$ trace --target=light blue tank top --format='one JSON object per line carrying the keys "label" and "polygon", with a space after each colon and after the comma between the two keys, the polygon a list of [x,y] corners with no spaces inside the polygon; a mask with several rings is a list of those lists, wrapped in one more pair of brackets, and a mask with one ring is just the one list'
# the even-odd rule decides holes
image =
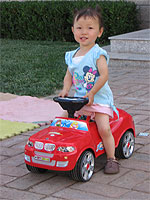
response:
{"label": "light blue tank top", "polygon": [[[101,48],[100,48],[98,44],[95,44],[85,55],[82,59],[78,64],[73,63],[73,58],[76,53],[79,49],[78,47],[75,51],[66,52],[65,59],[66,63],[68,66],[69,72],[71,73],[74,87],[75,87],[75,92],[74,96],[77,97],[82,97],[86,95],[92,88],[98,79],[100,75],[96,64],[97,60],[102,55],[104,55],[108,65],[109,61],[109,57],[106,51]],[[117,111],[114,105],[112,92],[109,86],[107,81],[103,87],[95,94],[94,99],[94,103],[97,104],[102,104],[110,106],[116,113]]]}

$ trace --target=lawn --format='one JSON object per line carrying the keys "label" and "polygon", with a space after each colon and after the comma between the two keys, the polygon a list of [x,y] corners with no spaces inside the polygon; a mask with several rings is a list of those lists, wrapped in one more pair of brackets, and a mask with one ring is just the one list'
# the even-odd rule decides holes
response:
{"label": "lawn", "polygon": [[0,75],[1,85],[1,92],[8,92],[13,94],[22,95],[27,95],[41,97],[49,95],[53,93],[57,89],[61,88],[63,83],[63,79],[67,68],[64,58],[65,52],[74,49],[78,46],[76,43],[59,42],[43,41],[34,41],[16,40],[0,39],[1,45],[0,44],[1,57],[1,71]]}

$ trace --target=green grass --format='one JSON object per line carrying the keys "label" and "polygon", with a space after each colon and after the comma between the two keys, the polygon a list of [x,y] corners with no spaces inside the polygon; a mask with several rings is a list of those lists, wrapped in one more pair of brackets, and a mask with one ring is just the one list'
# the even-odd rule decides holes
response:
{"label": "green grass", "polygon": [[78,45],[74,43],[61,42],[41,41],[35,41],[13,40],[0,39],[1,45],[1,71],[0,75],[1,85],[1,92],[8,92],[13,94],[22,95],[27,95],[40,97],[49,95],[53,93],[56,89],[60,89],[63,84],[63,80],[67,67],[64,60],[65,52],[73,49],[77,48]]}

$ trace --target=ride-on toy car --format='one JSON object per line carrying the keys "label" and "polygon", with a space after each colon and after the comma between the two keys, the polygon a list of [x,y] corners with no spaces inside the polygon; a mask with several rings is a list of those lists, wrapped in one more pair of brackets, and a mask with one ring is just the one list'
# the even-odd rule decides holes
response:
{"label": "ride-on toy car", "polygon": [[[69,118],[60,117],[56,117],[52,122],[49,127],[42,130],[36,133],[30,137],[25,147],[25,162],[28,170],[32,172],[45,172],[46,170],[63,171],[68,171],[71,177],[75,180],[82,181],[84,182],[90,180],[93,174],[94,170],[95,159],[99,156],[105,152],[101,137],[99,135],[96,124],[95,122],[90,120],[90,117],[80,116],[78,118],[74,118],[74,112],[81,109],[84,105],[88,103],[88,98],[64,97],[54,97],[54,101],[59,103],[63,109],[68,111],[69,115]],[[127,159],[133,154],[135,142],[135,130],[134,123],[132,118],[129,114],[122,110],[118,108],[119,115],[119,119],[114,112],[114,118],[110,120],[110,124],[111,130],[115,140],[116,153],[116,157],[123,158]]]}

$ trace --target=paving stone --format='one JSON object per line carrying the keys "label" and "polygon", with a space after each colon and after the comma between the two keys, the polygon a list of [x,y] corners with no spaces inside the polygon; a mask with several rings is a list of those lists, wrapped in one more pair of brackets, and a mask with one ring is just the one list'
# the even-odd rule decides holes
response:
{"label": "paving stone", "polygon": [[118,89],[114,89],[112,90],[114,97],[115,95],[120,96],[126,96],[128,93],[128,91],[123,90],[118,93]]}
{"label": "paving stone", "polygon": [[106,161],[106,154],[102,154],[102,155],[95,159],[95,167],[94,172],[96,172],[103,169],[105,165]]}
{"label": "paving stone", "polygon": [[[132,87],[129,87],[128,83],[127,85],[121,86],[121,90],[122,89],[128,92],[128,94],[131,93],[141,90],[143,90],[145,87],[146,86],[140,85],[137,87],[137,85],[133,85]],[[130,75],[126,75],[128,76]],[[129,77],[125,77],[127,78]],[[116,88],[116,87],[115,86],[115,88]],[[146,89],[146,91],[147,91],[147,90]]]}
{"label": "paving stone", "polygon": [[[144,101],[146,102],[141,103],[141,105],[145,105],[149,107],[150,107],[150,102],[148,101]],[[150,93],[150,87],[149,89],[149,95]]]}
{"label": "paving stone", "polygon": [[149,126],[150,124],[150,120],[148,119],[145,120],[140,122],[139,123],[139,124]]}
{"label": "paving stone", "polygon": [[133,170],[120,177],[114,181],[113,181],[109,184],[117,187],[120,187],[128,189],[132,189],[133,187],[139,183],[140,183],[145,180],[149,177],[149,173],[141,171],[135,170],[137,171]]}
{"label": "paving stone", "polygon": [[[66,188],[68,189],[65,189],[53,194],[53,196],[60,198],[66,199],[69,200],[112,200],[112,198],[106,197],[102,195],[98,194],[93,194],[93,193],[89,191],[85,191],[71,188]],[[47,200],[49,200],[48,198]]]}
{"label": "paving stone", "polygon": [[145,111],[149,111],[150,113],[150,106],[141,104],[135,106],[131,109],[136,109],[144,111],[145,109]]}
{"label": "paving stone", "polygon": [[123,200],[149,200],[150,199],[150,195],[146,193],[134,191],[130,191],[128,192],[124,195],[123,195],[118,199]]}
{"label": "paving stone", "polygon": [[136,126],[135,124],[135,128],[136,134],[137,135],[142,132],[148,132],[149,128],[149,126],[137,124]]}
{"label": "paving stone", "polygon": [[136,153],[135,151],[130,159],[130,161],[135,160],[142,162],[145,162],[145,164],[149,162],[150,162],[150,154],[147,154],[143,152],[144,153],[140,153],[137,151]]}
{"label": "paving stone", "polygon": [[[0,198],[0,200],[6,200],[6,198]],[[9,199],[7,198],[7,200],[11,200]]]}
{"label": "paving stone", "polygon": [[136,144],[135,142],[135,146],[134,151],[135,152],[142,147],[144,146],[140,144]]}
{"label": "paving stone", "polygon": [[[149,82],[148,78],[145,78],[144,80],[140,80],[140,77],[142,79],[141,76],[137,76],[138,81],[136,80],[134,80],[137,78],[135,77],[134,76],[135,79],[132,78],[132,77],[129,77],[125,80],[121,81],[121,84],[131,84],[130,85],[132,88],[132,85],[138,85],[136,86],[141,85],[145,85],[146,87],[149,83],[148,80]],[[128,83],[127,82],[128,80]]]}
{"label": "paving stone", "polygon": [[7,166],[17,166],[23,163],[24,163],[24,153],[20,153],[22,154],[17,155],[2,161],[1,164]]}
{"label": "paving stone", "polygon": [[[148,91],[142,90],[138,90],[131,93],[128,93],[128,97],[134,97],[139,98],[141,97],[144,98],[142,97],[148,94]],[[138,110],[140,107],[140,106],[136,106]]]}
{"label": "paving stone", "polygon": [[94,172],[95,173],[97,173],[99,171],[103,171],[103,169],[105,165],[95,165]]}
{"label": "paving stone", "polygon": [[4,156],[0,155],[0,162],[8,158],[8,156]]}
{"label": "paving stone", "polygon": [[71,186],[72,189],[75,189],[90,193],[100,195],[102,195],[106,197],[113,198],[117,198],[123,194],[124,194],[129,190],[122,188],[117,189],[119,188],[117,187],[106,184],[101,184],[103,183],[99,184],[94,182],[89,181],[91,182],[82,183],[78,183]]}
{"label": "paving stone", "polygon": [[18,166],[18,167],[23,169],[29,172],[30,174],[31,172],[30,173],[26,166],[26,163],[24,163]]}
{"label": "paving stone", "polygon": [[146,145],[150,143],[150,138],[148,137],[143,137],[145,136],[141,137],[137,136],[135,139],[135,143],[138,144]]}
{"label": "paving stone", "polygon": [[[1,147],[0,152],[1,155],[6,156],[10,156],[8,157],[12,156],[20,154],[20,153],[21,152],[16,149],[8,147]],[[18,144],[17,143],[17,145],[18,145]]]}
{"label": "paving stone", "polygon": [[108,184],[113,181],[125,174],[129,172],[130,170],[131,169],[127,169],[120,167],[120,172],[118,174],[110,175],[104,174],[104,172],[102,171],[100,171],[94,174],[91,180],[91,182],[94,182],[99,184],[103,183],[101,184]]}
{"label": "paving stone", "polygon": [[[150,133],[150,127],[147,131],[147,133]],[[150,135],[149,136],[150,138]]]}
{"label": "paving stone", "polygon": [[131,159],[129,162],[129,158],[128,160],[122,160],[121,165],[122,167],[130,169],[134,169],[136,171],[137,170],[141,170],[146,172],[150,172],[150,163],[143,164],[143,162],[138,161],[140,160],[135,160]]}
{"label": "paving stone", "polygon": [[41,182],[46,180],[54,176],[55,175],[51,173],[39,174],[34,173],[30,173],[22,177],[18,178],[10,183],[6,185],[8,186],[6,187],[17,188],[15,189],[25,190],[34,185],[37,184],[41,183]]}
{"label": "paving stone", "polygon": [[37,185],[32,187],[32,189],[30,189],[30,193],[32,190],[32,192],[48,195],[63,189],[73,184],[74,183],[76,182],[68,178],[70,177],[67,176],[56,176]]}
{"label": "paving stone", "polygon": [[0,141],[0,149],[2,146],[6,147],[10,147],[14,145],[18,144],[23,141],[27,141],[27,138],[29,137],[22,135],[17,135],[19,136],[15,136],[4,140]]}
{"label": "paving stone", "polygon": [[119,103],[117,104],[122,103],[126,104],[131,105],[129,104],[134,105],[139,105],[139,104],[144,102],[144,99],[138,99],[134,97],[135,98],[131,97],[129,97],[125,96],[127,97],[123,97],[117,98],[116,102],[115,100],[116,104]]}
{"label": "paving stone", "polygon": [[146,180],[142,182],[141,183],[136,185],[136,186],[132,189],[140,192],[144,192],[150,194],[150,180]]}
{"label": "paving stone", "polygon": [[6,199],[13,200],[22,200],[20,199],[27,200],[40,200],[40,199],[45,197],[45,195],[38,194],[32,193],[26,191],[22,191],[11,188],[7,188],[2,186],[0,189],[0,196],[1,194],[0,199],[1,197],[3,198],[5,197]]}
{"label": "paving stone", "polygon": [[[139,98],[144,96],[145,95],[149,94],[148,93],[148,91],[144,90],[138,90],[131,93],[128,93],[128,97],[139,97]],[[141,106],[137,106],[137,109],[141,108],[139,107]]]}
{"label": "paving stone", "polygon": [[138,150],[136,151],[138,152],[148,154],[150,155],[150,144],[148,144],[144,146]]}
{"label": "paving stone", "polygon": [[12,181],[16,179],[17,178],[5,175],[0,175],[0,185],[3,185]]}
{"label": "paving stone", "polygon": [[137,115],[149,116],[149,111],[145,110],[141,111],[143,110],[139,110],[132,108],[133,109],[129,109],[131,108],[127,109],[127,112],[131,113],[131,115],[134,115],[132,116]]}
{"label": "paving stone", "polygon": [[4,175],[15,176],[16,177],[20,177],[25,175],[29,173],[29,170],[28,172],[26,168],[26,170],[21,168],[21,167],[12,166],[10,167],[11,166],[1,165],[0,169],[0,173]]}
{"label": "paving stone", "polygon": [[126,104],[122,104],[120,103],[115,105],[117,106],[117,107],[121,109],[125,110],[129,109],[133,107],[133,105]]}
{"label": "paving stone", "polygon": [[135,124],[138,124],[146,120],[148,120],[148,116],[138,115],[136,115],[133,117]]}
{"label": "paving stone", "polygon": [[59,197],[58,198],[56,197],[49,196],[41,200],[65,200],[63,197],[63,199]]}
{"label": "paving stone", "polygon": [[15,150],[21,153],[24,152],[24,149],[27,142],[27,140],[26,140],[22,142],[21,142],[18,144],[12,146],[11,149],[14,150]]}

